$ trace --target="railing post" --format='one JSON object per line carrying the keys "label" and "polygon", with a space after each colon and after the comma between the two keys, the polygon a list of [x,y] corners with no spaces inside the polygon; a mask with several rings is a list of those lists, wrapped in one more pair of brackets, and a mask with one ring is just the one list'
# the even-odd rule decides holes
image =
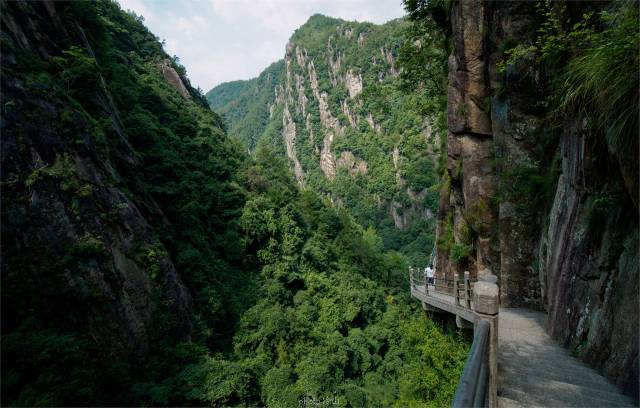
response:
{"label": "railing post", "polygon": [[498,404],[497,397],[497,387],[498,367],[497,363],[498,355],[498,325],[499,303],[499,290],[495,275],[490,274],[484,276],[475,283],[473,294],[473,309],[476,316],[476,326],[480,320],[486,320],[490,325],[488,353],[489,381],[487,390],[488,408],[497,408]]}
{"label": "railing post", "polygon": [[464,271],[464,283],[465,297],[466,307],[467,309],[471,309],[471,292],[469,276],[470,275],[468,271]]}
{"label": "railing post", "polygon": [[428,295],[428,278],[426,272],[426,270],[422,269],[423,279],[425,287],[425,294]]}
{"label": "railing post", "polygon": [[458,275],[456,271],[454,274],[454,294],[455,304],[456,306],[460,306],[460,301],[458,289]]}
{"label": "railing post", "polygon": [[416,288],[416,284],[413,269],[414,268],[410,266],[409,268],[409,272],[411,289],[415,289]]}

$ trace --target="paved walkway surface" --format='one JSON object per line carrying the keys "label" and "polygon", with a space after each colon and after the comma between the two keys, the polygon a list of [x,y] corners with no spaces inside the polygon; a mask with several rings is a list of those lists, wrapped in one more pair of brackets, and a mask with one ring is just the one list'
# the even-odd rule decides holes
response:
{"label": "paved walkway surface", "polygon": [[[429,296],[432,296],[440,300],[448,302],[452,304],[454,303],[454,298],[452,294],[447,293],[435,288],[435,286],[429,283]],[[425,293],[425,285],[416,285],[417,290],[421,292]]]}
{"label": "paved walkway surface", "polygon": [[[440,310],[446,311],[458,316],[467,321],[473,323],[475,320],[475,316],[472,310],[466,307],[466,303],[463,299],[461,306],[455,305],[455,296],[436,290],[434,286],[430,284],[427,293],[424,285],[415,285],[411,287],[411,295],[428,305]],[[473,306],[473,302],[471,302],[471,306]]]}
{"label": "paved walkway surface", "polygon": [[613,384],[584,363],[572,356],[569,351],[555,342],[546,332],[546,314],[526,309],[500,309],[498,331],[499,335],[498,356],[498,391],[500,407],[633,407],[638,404],[622,394]]}

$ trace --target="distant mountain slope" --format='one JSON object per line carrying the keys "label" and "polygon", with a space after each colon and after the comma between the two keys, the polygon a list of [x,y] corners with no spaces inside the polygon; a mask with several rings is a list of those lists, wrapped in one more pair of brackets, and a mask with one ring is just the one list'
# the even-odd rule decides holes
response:
{"label": "distant mountain slope", "polygon": [[257,77],[246,81],[237,81],[221,84],[207,93],[206,97],[212,109],[216,112],[224,116],[230,133],[243,142],[252,150],[256,147],[259,135],[263,133],[269,122],[269,113],[268,106],[272,103],[274,87],[281,82],[281,76],[285,61],[281,60],[272,64]]}
{"label": "distant mountain slope", "polygon": [[[256,79],[219,85],[206,94],[213,109],[224,116],[231,135],[241,139],[252,151],[260,142],[269,144],[288,157],[298,182],[331,198],[335,204],[350,208],[353,215],[364,225],[372,226],[379,231],[387,248],[401,250],[417,263],[426,263],[434,240],[434,225],[432,220],[437,204],[437,172],[435,168],[444,125],[442,94],[429,94],[417,84],[407,84],[400,76],[399,49],[420,46],[410,35],[408,22],[395,20],[382,25],[346,21],[315,14],[294,33],[287,45],[284,59],[270,66]],[[436,52],[433,59],[444,58]],[[444,76],[444,70],[433,74]]]}
{"label": "distant mountain slope", "polygon": [[249,80],[241,80],[224,83],[208,92],[206,95],[208,101],[211,107],[216,112],[229,103],[236,100],[248,88],[255,85],[257,78]]}

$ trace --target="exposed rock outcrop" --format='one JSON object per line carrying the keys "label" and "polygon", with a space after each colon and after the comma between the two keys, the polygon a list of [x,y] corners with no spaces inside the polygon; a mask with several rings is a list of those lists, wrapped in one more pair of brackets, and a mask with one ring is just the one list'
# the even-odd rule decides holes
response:
{"label": "exposed rock outcrop", "polygon": [[399,75],[399,72],[395,65],[395,59],[392,52],[388,48],[384,47],[380,48],[381,55],[384,61],[388,64],[389,68],[389,73],[394,77]]}
{"label": "exposed rock outcrop", "polygon": [[361,159],[355,157],[351,151],[344,151],[340,153],[340,156],[336,163],[336,168],[345,168],[349,173],[350,177],[355,177],[359,174],[364,175],[368,173],[368,167],[367,162]]}
{"label": "exposed rock outcrop", "polygon": [[169,59],[165,59],[163,62],[159,64],[160,69],[166,81],[175,89],[186,99],[191,99],[191,96],[187,89],[183,83],[182,80],[177,72],[173,67]]}
{"label": "exposed rock outcrop", "polygon": [[341,104],[343,113],[347,119],[350,125],[355,128],[357,125],[357,118],[352,112],[346,100],[343,100]]}
{"label": "exposed rock outcrop", "polygon": [[417,219],[424,220],[428,220],[433,219],[434,215],[428,208],[424,208],[422,204],[426,195],[426,190],[421,191],[416,193],[407,187],[406,191],[409,198],[409,205],[392,200],[389,204],[389,213],[393,220],[395,227],[401,230],[405,230],[409,227],[411,223]]}
{"label": "exposed rock outcrop", "polygon": [[[439,213],[439,221],[438,236],[444,235],[445,221],[452,213],[454,226],[458,226],[457,230],[471,229],[476,237],[473,243],[476,253],[465,260],[460,260],[456,268],[452,271],[450,262],[442,263],[437,268],[439,274],[451,278],[453,274],[472,265],[471,276],[475,277],[477,272],[484,269],[499,270],[499,259],[495,239],[492,244],[492,226],[496,217],[495,211],[491,207],[491,199],[495,192],[495,174],[493,165],[494,145],[491,130],[490,113],[482,109],[478,102],[489,96],[484,42],[481,33],[486,32],[485,9],[472,2],[462,2],[453,8],[451,18],[454,40],[456,47],[454,52],[449,58],[449,74],[448,113],[449,133],[447,145],[449,161],[448,166],[452,202]],[[453,242],[449,245],[470,246],[468,234],[453,234]]]}
{"label": "exposed rock outcrop", "polygon": [[307,50],[300,47],[296,47],[296,58],[297,62],[300,67],[305,67],[306,65],[307,54]]}
{"label": "exposed rock outcrop", "polygon": [[[305,118],[305,127],[308,133],[309,140],[311,144],[315,147],[315,137],[311,123],[311,116],[308,112]],[[317,154],[317,150],[316,148],[316,152]]]}
{"label": "exposed rock outcrop", "polygon": [[348,27],[344,29],[343,34],[343,35],[345,38],[350,40],[353,36],[354,30],[352,27]]}
{"label": "exposed rock outcrop", "polygon": [[308,100],[305,93],[304,79],[300,74],[295,74],[296,84],[296,89],[298,96],[298,103],[297,107],[302,115],[305,116],[306,114],[306,105]]}
{"label": "exposed rock outcrop", "polygon": [[294,162],[294,173],[297,180],[300,184],[304,184],[304,175],[299,160],[297,156],[295,143],[296,139],[296,124],[291,117],[289,110],[288,104],[285,104],[283,115],[283,128],[282,132],[285,143],[287,157]]}
{"label": "exposed rock outcrop", "polygon": [[[35,3],[27,5],[16,3],[3,6],[3,44],[13,44],[2,48],[2,93],[6,106],[2,113],[2,257],[3,335],[11,333],[22,321],[34,319],[44,322],[45,328],[79,333],[90,338],[105,359],[143,358],[149,352],[154,320],[164,309],[173,321],[171,335],[176,339],[189,341],[192,330],[192,299],[149,218],[167,222],[158,204],[149,197],[134,199],[122,174],[134,175],[140,171],[141,162],[125,137],[120,116],[99,69],[96,74],[97,82],[84,89],[100,110],[111,144],[105,154],[97,147],[95,127],[63,98],[53,93],[47,94],[26,83],[21,73],[16,73],[17,60],[24,57],[45,59],[63,54],[57,44],[89,45],[80,27],[63,27],[59,13],[67,4]],[[186,98],[191,97],[167,58],[161,66],[165,79]],[[66,114],[70,122],[61,129],[60,123]],[[5,23],[20,20],[21,26]],[[85,49],[86,55],[93,55],[93,50]]]}
{"label": "exposed rock outcrop", "polygon": [[[589,145],[587,137],[571,126],[561,141],[562,172],[558,180],[554,200],[545,225],[541,228],[535,264],[539,265],[538,273],[549,318],[549,330],[552,336],[569,346],[589,363],[598,367],[628,393],[637,397],[638,375],[638,311],[639,269],[638,262],[640,258],[637,209],[627,196],[610,207],[594,221],[594,205],[606,195],[590,193],[584,186],[601,184],[601,176],[589,163]],[[621,194],[617,191],[608,194]]]}
{"label": "exposed rock outcrop", "polygon": [[401,162],[401,158],[399,148],[395,145],[394,148],[392,152],[392,162],[394,167],[396,183],[400,185],[404,185],[405,184],[404,180],[403,180],[400,172]]}
{"label": "exposed rock outcrop", "polygon": [[327,100],[328,96],[326,92],[320,93],[317,75],[313,61],[311,61],[308,66],[308,72],[312,91],[314,96],[318,103],[321,124],[327,129],[338,133],[342,133],[342,128],[337,118],[335,118],[329,108]]}
{"label": "exposed rock outcrop", "polygon": [[[293,34],[286,47],[285,55],[278,71],[272,71],[276,82],[269,82],[263,123],[256,124],[258,137],[264,137],[271,144],[281,146],[298,181],[325,193],[329,191],[336,203],[352,203],[360,193],[367,204],[363,212],[368,217],[377,218],[380,211],[389,214],[389,220],[395,217],[395,225],[404,228],[418,220],[428,219],[435,211],[427,212],[425,208],[433,205],[434,191],[408,191],[408,184],[414,184],[421,190],[433,178],[426,176],[404,180],[402,175],[432,152],[435,161],[437,147],[428,146],[426,151],[414,151],[398,162],[389,179],[384,161],[393,161],[392,148],[413,149],[424,144],[416,125],[392,143],[386,143],[386,138],[395,138],[395,124],[404,114],[385,112],[390,96],[377,83],[378,74],[385,85],[395,89],[399,85],[392,77],[398,74],[395,57],[402,41],[395,41],[405,34],[401,27],[408,26],[406,21],[396,20],[381,26],[348,22],[321,17],[315,17]],[[225,108],[237,116],[229,120],[236,123],[242,123],[243,116],[255,122],[256,110],[242,112],[242,106],[230,101]],[[436,145],[441,141],[429,135],[439,134],[440,129],[434,132],[427,125],[425,137],[426,145]],[[345,172],[358,183],[358,189],[341,188],[350,181],[337,175]],[[378,182],[370,182],[383,179],[396,185],[381,189]],[[224,88],[219,88],[221,93],[209,92],[218,99],[225,98]],[[249,98],[239,99],[242,104],[251,106],[256,102],[248,103]],[[371,166],[374,162],[379,166],[374,173]],[[399,103],[389,109],[401,109]],[[427,223],[421,223],[421,228],[428,229]]]}
{"label": "exposed rock outcrop", "polygon": [[325,135],[323,141],[323,146],[320,155],[320,165],[321,169],[326,177],[331,180],[335,179],[336,171],[336,163],[335,156],[331,149],[333,141],[334,135],[332,131],[328,131]]}
{"label": "exposed rock outcrop", "polygon": [[372,129],[379,133],[381,132],[381,126],[378,124],[376,124],[370,111],[366,117],[367,122]]}
{"label": "exposed rock outcrop", "polygon": [[353,99],[362,91],[363,86],[362,81],[362,77],[358,72],[357,76],[352,69],[349,69],[346,74],[345,79],[345,84],[349,94],[349,97]]}
{"label": "exposed rock outcrop", "polygon": [[364,45],[365,39],[366,37],[364,32],[361,32],[358,37],[358,38],[357,42],[360,47]]}
{"label": "exposed rock outcrop", "polygon": [[333,37],[329,37],[327,45],[327,55],[329,67],[330,68],[329,73],[332,85],[337,86],[339,81],[342,65],[342,61],[345,56],[338,51],[336,52],[333,47],[332,44]]}

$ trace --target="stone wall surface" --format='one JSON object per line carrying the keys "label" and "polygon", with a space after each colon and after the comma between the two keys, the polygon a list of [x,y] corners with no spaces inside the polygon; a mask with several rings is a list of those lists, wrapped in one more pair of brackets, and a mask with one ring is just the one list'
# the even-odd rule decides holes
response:
{"label": "stone wall surface", "polygon": [[[496,65],[503,57],[500,46],[507,40],[513,43],[531,41],[540,22],[533,3],[460,1],[453,3],[450,15],[453,51],[449,59],[448,122],[449,129],[447,170],[441,191],[437,231],[438,237],[437,276],[448,280],[468,269],[473,277],[486,267],[499,277],[501,307],[524,307],[547,311],[549,333],[584,360],[604,373],[627,393],[638,398],[638,233],[637,178],[632,175],[630,163],[638,162],[637,151],[624,154],[602,145],[603,135],[590,135],[580,118],[569,118],[553,143],[543,146],[543,139],[550,131],[545,122],[545,113],[538,102],[544,99],[547,83],[534,61],[523,60],[505,74],[498,72]],[[550,180],[548,191],[541,182],[529,195],[523,193],[532,173],[540,180]],[[452,247],[472,246],[469,256],[463,259],[454,258]],[[610,204],[603,209],[598,206],[602,201]]]}

